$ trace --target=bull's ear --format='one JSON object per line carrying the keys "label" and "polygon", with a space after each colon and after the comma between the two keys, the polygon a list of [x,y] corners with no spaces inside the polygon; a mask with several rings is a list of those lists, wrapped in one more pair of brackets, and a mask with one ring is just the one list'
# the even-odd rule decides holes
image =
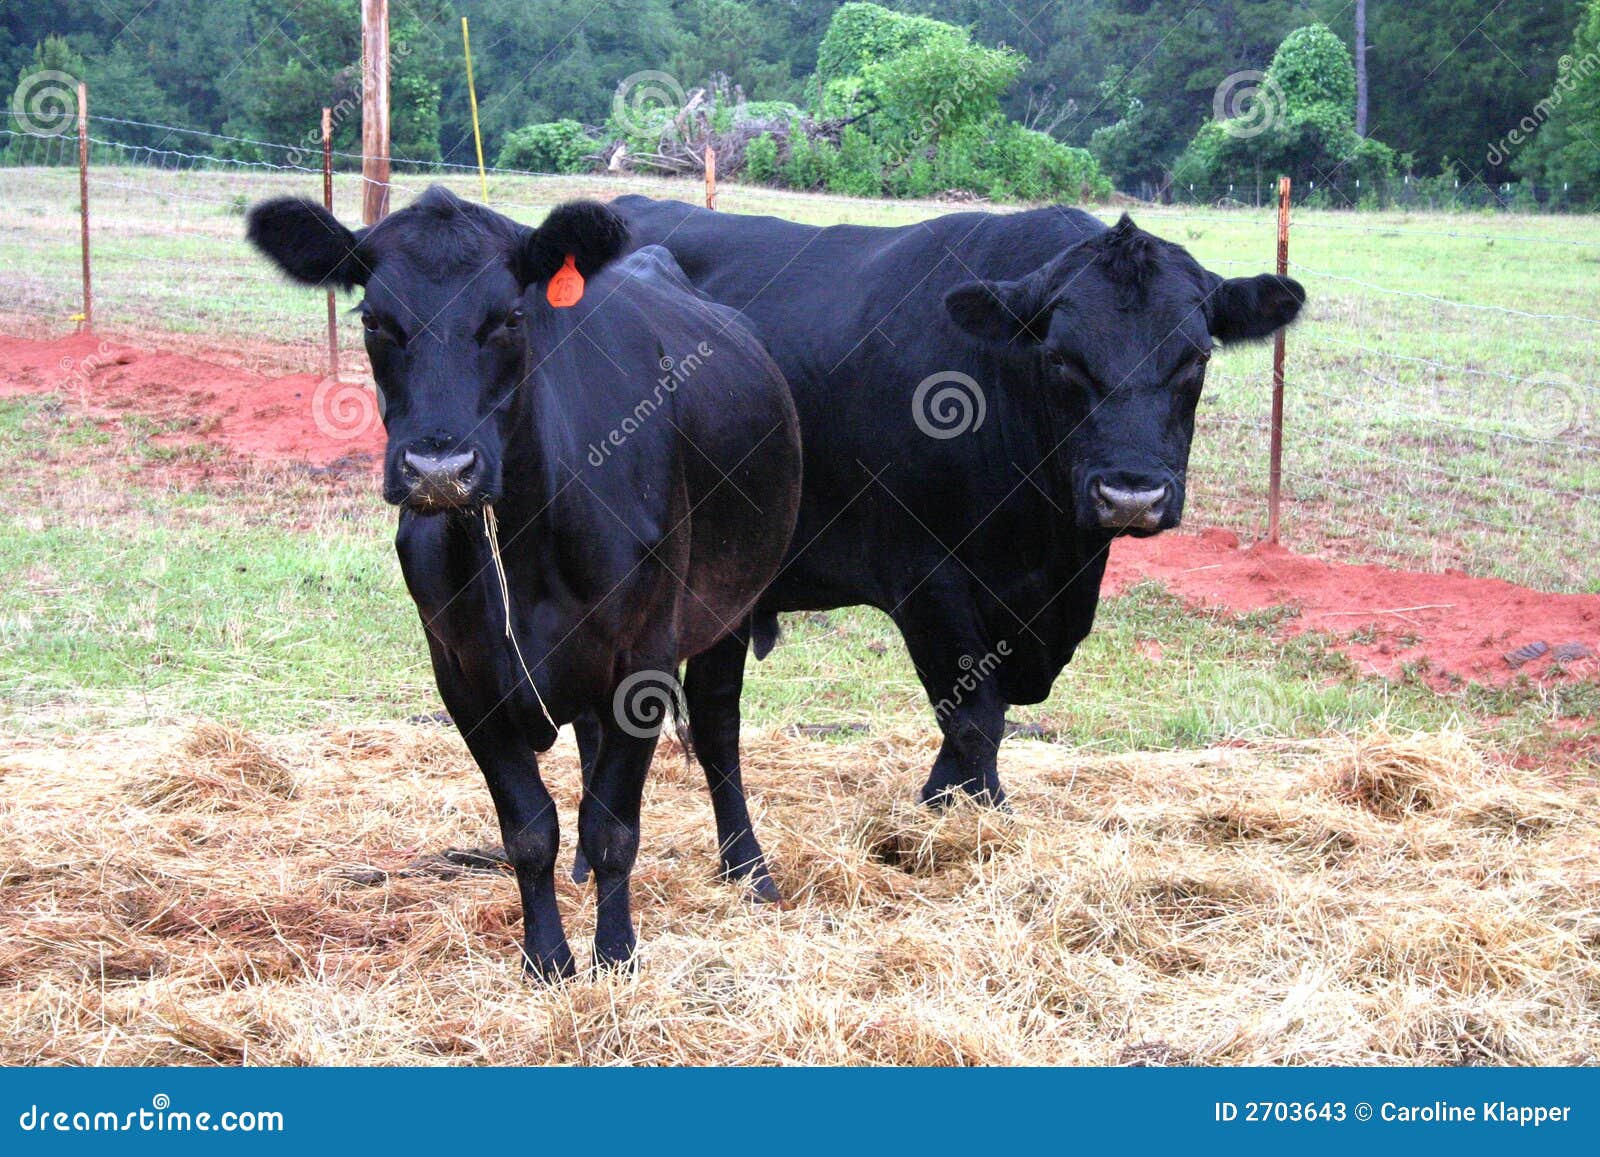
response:
{"label": "bull's ear", "polygon": [[1225,344],[1268,337],[1294,321],[1306,299],[1305,289],[1295,280],[1280,275],[1265,274],[1257,276],[1220,280],[1207,301],[1208,332]]}
{"label": "bull's ear", "polygon": [[955,286],[944,296],[946,310],[959,327],[976,337],[1003,343],[1019,338],[1042,342],[1048,323],[1048,311],[1041,314],[1033,290],[1022,281],[972,281]]}
{"label": "bull's ear", "polygon": [[572,257],[579,273],[586,279],[623,253],[628,245],[629,234],[624,220],[607,206],[595,201],[582,200],[563,203],[555,207],[540,226],[525,234],[512,269],[522,285],[546,281],[561,268],[568,256]]}
{"label": "bull's ear", "polygon": [[370,271],[358,252],[362,235],[349,230],[322,206],[305,199],[284,197],[264,201],[252,207],[247,216],[247,237],[251,244],[292,279],[304,285],[348,289],[365,284]]}

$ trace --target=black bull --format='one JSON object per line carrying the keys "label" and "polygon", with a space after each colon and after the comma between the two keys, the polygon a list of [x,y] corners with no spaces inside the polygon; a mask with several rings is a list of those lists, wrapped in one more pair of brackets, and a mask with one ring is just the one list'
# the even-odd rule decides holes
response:
{"label": "black bull", "polygon": [[[737,684],[730,733],[721,688],[697,677],[701,655],[744,657],[748,612],[782,560],[798,503],[800,459],[795,412],[779,371],[734,314],[694,293],[663,249],[643,249],[617,261],[626,237],[614,213],[590,202],[560,206],[535,230],[436,189],[370,229],[353,233],[316,205],[287,198],[263,203],[250,212],[250,239],[300,283],[365,289],[360,305],[368,354],[386,406],[385,498],[401,507],[396,543],[405,579],[422,619],[439,691],[489,785],[522,898],[527,965],[550,979],[575,971],[553,890],[559,834],[554,804],[539,775],[537,757],[571,721],[583,746],[586,787],[579,814],[579,845],[597,876],[596,961],[627,962],[635,948],[628,884],[638,847],[641,791],[681,661],[691,663],[687,693],[694,735],[714,784],[717,752],[737,748]],[[556,309],[545,287],[567,261],[588,281],[577,303]],[[742,800],[718,808],[719,824],[748,832]]]}
{"label": "black bull", "polygon": [[[756,608],[757,655],[775,634],[775,613],[868,604],[887,613],[899,628],[943,733],[943,744],[921,793],[931,803],[959,790],[999,804],[1004,798],[996,767],[1007,706],[1041,701],[1092,625],[1109,545],[1117,534],[1151,534],[1180,521],[1196,409],[1212,344],[1264,338],[1295,319],[1306,296],[1298,282],[1272,275],[1225,279],[1203,269],[1187,252],[1122,220],[1111,229],[1079,210],[1051,208],[1008,215],[964,212],[905,227],[809,226],[626,195],[615,201],[635,244],[667,247],[695,287],[748,318],[789,382],[802,427],[804,493],[789,557]],[[706,694],[729,706],[739,699],[744,657],[725,650],[698,672]],[[711,780],[718,818],[743,813],[738,765],[724,749],[722,775]],[[721,827],[722,844],[755,848],[749,833]]]}

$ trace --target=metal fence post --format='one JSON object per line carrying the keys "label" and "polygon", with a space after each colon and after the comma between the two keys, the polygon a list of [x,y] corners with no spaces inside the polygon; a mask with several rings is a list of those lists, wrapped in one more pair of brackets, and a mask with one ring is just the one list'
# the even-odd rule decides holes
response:
{"label": "metal fence post", "polygon": [[[1275,336],[1274,349],[1270,441],[1268,543],[1279,543],[1284,396],[1285,330],[1280,329]],[[1281,276],[1287,276],[1291,180],[1284,176],[1279,179],[1278,195],[1277,273]]]}
{"label": "metal fence post", "polygon": [[81,328],[85,333],[93,330],[93,307],[91,278],[89,195],[88,175],[89,151],[87,103],[87,85],[81,81],[78,85],[78,129],[80,184],[80,215],[82,290],[82,317]]}

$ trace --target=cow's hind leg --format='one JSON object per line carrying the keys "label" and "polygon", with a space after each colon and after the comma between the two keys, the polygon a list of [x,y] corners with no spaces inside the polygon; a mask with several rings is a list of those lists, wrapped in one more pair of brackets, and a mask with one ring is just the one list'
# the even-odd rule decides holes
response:
{"label": "cow's hind leg", "polygon": [[740,700],[747,645],[743,630],[727,637],[686,664],[685,695],[694,750],[706,777],[717,825],[721,873],[726,880],[747,882],[758,899],[779,904],[782,899],[771,877],[749,815],[742,779],[739,749],[740,725]]}
{"label": "cow's hind leg", "polygon": [[641,796],[657,740],[656,731],[644,733],[629,720],[616,718],[609,710],[600,713],[600,741],[592,776],[579,809],[579,835],[581,847],[594,875],[597,896],[594,953],[596,968],[630,965],[636,945],[629,896],[631,875],[639,847]]}

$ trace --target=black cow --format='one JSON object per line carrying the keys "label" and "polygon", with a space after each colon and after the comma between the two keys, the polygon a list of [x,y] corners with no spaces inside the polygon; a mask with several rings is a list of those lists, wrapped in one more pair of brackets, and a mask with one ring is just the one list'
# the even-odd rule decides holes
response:
{"label": "black cow", "polygon": [[[370,361],[385,405],[384,497],[401,508],[396,545],[407,586],[421,615],[440,694],[488,782],[523,902],[526,966],[549,979],[570,976],[575,968],[557,907],[553,878],[559,838],[556,812],[536,762],[565,722],[576,723],[586,770],[578,840],[597,877],[596,963],[630,961],[635,943],[628,883],[638,846],[641,792],[663,720],[677,693],[675,670],[688,658],[690,706],[701,705],[708,748],[715,751],[720,703],[707,699],[695,656],[725,648],[743,655],[751,604],[782,561],[798,506],[800,465],[796,414],[780,372],[732,311],[694,294],[664,249],[644,248],[623,259],[627,233],[617,215],[592,201],[560,205],[534,230],[436,188],[375,226],[352,233],[316,204],[285,198],[261,203],[249,215],[249,239],[292,278],[307,285],[365,289],[360,309]],[[503,570],[490,552],[494,534]]]}
{"label": "black cow", "polygon": [[[1091,627],[1109,545],[1118,534],[1149,535],[1180,521],[1196,409],[1212,344],[1264,338],[1295,319],[1306,296],[1298,283],[1275,275],[1224,279],[1203,269],[1184,249],[1138,229],[1125,215],[1113,228],[1076,209],[1052,208],[1006,215],[961,213],[906,227],[809,226],[627,195],[615,201],[637,243],[665,245],[697,288],[747,317],[788,379],[800,416],[804,447],[804,493],[790,557],[756,609],[757,654],[777,612],[867,604],[887,612],[900,629],[943,732],[944,742],[921,794],[933,803],[958,790],[998,804],[1004,799],[995,764],[1007,705],[1040,702]],[[737,697],[744,656],[723,655],[718,668],[725,698]],[[712,784],[722,812],[741,791],[736,763]]]}

